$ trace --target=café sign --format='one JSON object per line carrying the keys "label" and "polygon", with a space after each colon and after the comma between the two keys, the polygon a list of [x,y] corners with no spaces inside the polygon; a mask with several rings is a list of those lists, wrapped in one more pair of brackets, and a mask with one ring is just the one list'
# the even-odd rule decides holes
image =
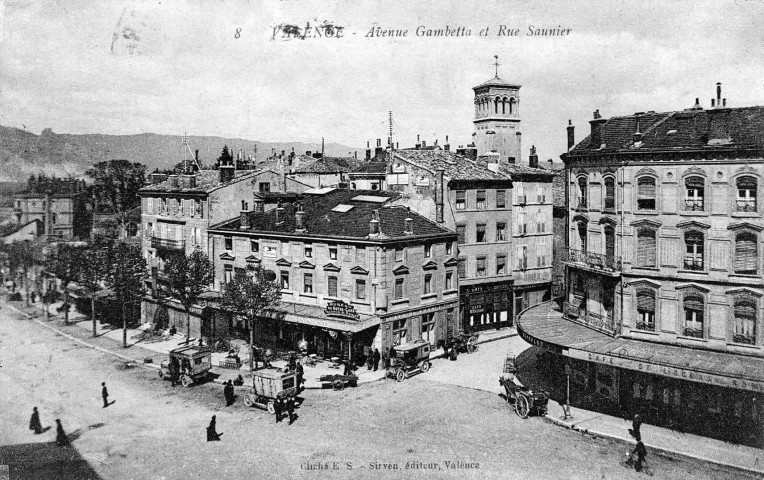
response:
{"label": "caf\u00e9 sign", "polygon": [[329,303],[325,309],[324,313],[329,316],[350,319],[355,320],[359,320],[360,316],[352,305],[349,305],[343,301],[337,300]]}

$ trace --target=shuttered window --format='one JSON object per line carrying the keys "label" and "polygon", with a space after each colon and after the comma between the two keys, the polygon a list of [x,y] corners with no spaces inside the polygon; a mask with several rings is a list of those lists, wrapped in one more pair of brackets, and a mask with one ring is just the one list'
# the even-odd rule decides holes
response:
{"label": "shuttered window", "polygon": [[757,251],[757,238],[753,233],[747,232],[737,234],[735,241],[734,268],[735,273],[742,274],[757,274],[757,269],[758,258]]}
{"label": "shuttered window", "polygon": [[756,300],[748,296],[740,296],[735,299],[734,308],[735,325],[734,326],[733,341],[736,343],[755,344],[756,334],[757,306]]}
{"label": "shuttered window", "polygon": [[456,191],[456,209],[459,210],[464,210],[466,207],[466,192],[463,190],[460,190]]}
{"label": "shuttered window", "polygon": [[656,188],[655,179],[651,177],[642,177],[638,179],[637,197],[637,208],[640,210],[656,210]]}
{"label": "shuttered window", "polygon": [[610,262],[614,261],[615,251],[615,232],[613,227],[605,227],[604,231],[605,235],[605,251],[606,259]]}
{"label": "shuttered window", "polygon": [[583,222],[579,222],[578,226],[578,230],[580,245],[580,251],[586,254],[587,250],[587,225]]}
{"label": "shuttered window", "polygon": [[465,239],[466,230],[466,226],[464,225],[456,225],[457,240],[458,244],[462,244],[466,243],[466,237]]}
{"label": "shuttered window", "polygon": [[466,258],[462,257],[461,256],[458,260],[457,269],[458,278],[465,278],[466,276]]}
{"label": "shuttered window", "polygon": [[644,267],[656,267],[656,231],[649,229],[640,229],[637,234],[637,266]]}

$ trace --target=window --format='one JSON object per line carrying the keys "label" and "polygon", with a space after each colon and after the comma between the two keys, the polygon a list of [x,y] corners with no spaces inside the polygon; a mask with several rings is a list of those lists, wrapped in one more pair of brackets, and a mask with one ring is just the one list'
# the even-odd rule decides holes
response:
{"label": "window", "polygon": [[579,199],[578,206],[581,207],[587,207],[587,181],[586,177],[579,177],[577,181],[578,183],[578,201]]}
{"label": "window", "polygon": [[538,212],[536,217],[536,221],[537,233],[545,233],[545,225],[546,225],[543,212]]}
{"label": "window", "polygon": [[506,190],[496,190],[496,208],[505,208],[506,206]]}
{"label": "window", "polygon": [[453,289],[453,273],[452,271],[448,271],[445,275],[445,290],[449,290]]}
{"label": "window", "polygon": [[485,210],[486,206],[486,191],[484,190],[477,190],[476,193],[476,208],[479,210]]}
{"label": "window", "polygon": [[517,246],[516,254],[517,256],[517,270],[526,270],[528,266],[527,257],[527,246]]}
{"label": "window", "polygon": [[536,189],[536,195],[537,203],[542,204],[546,202],[545,196],[544,187],[539,185]]}
{"label": "window", "polygon": [[251,240],[250,243],[250,251],[254,253],[258,253],[259,251],[259,242],[256,240]]}
{"label": "window", "polygon": [[356,279],[355,285],[356,289],[355,295],[357,300],[365,300],[366,298],[366,283],[365,279]]}
{"label": "window", "polygon": [[466,258],[464,257],[460,257],[459,259],[458,257],[457,270],[458,278],[465,278],[466,276]]}
{"label": "window", "polygon": [[148,222],[145,234],[146,232],[146,237],[149,238],[153,236],[154,236],[154,227],[152,222]]}
{"label": "window", "polygon": [[457,241],[460,244],[465,244],[466,242],[466,226],[462,224],[460,225],[456,225]]}
{"label": "window", "polygon": [[523,185],[518,185],[516,189],[517,201],[518,204],[525,204],[526,202],[525,190]]}
{"label": "window", "polygon": [[233,271],[233,266],[231,265],[224,265],[224,283],[227,284],[231,282],[232,281]]}
{"label": "window", "polygon": [[290,244],[287,242],[281,242],[281,253],[283,256],[287,256],[290,255]]}
{"label": "window", "polygon": [[432,274],[426,274],[424,277],[424,289],[423,293],[426,295],[432,293]]}
{"label": "window", "polygon": [[498,275],[502,275],[507,273],[506,270],[506,255],[502,254],[497,254],[496,257],[496,274]]}
{"label": "window", "polygon": [[191,233],[192,243],[196,245],[200,245],[201,243],[201,229],[198,227],[194,227],[191,229]]}
{"label": "window", "polygon": [[453,253],[453,246],[452,242],[446,242],[445,246],[446,254],[447,255],[452,255]]}
{"label": "window", "polygon": [[366,263],[366,249],[363,247],[356,247],[355,252],[355,262],[360,265]]}
{"label": "window", "polygon": [[465,210],[466,208],[466,192],[463,190],[459,190],[457,191],[456,192],[456,210]]}
{"label": "window", "polygon": [[202,216],[202,204],[201,200],[195,198],[194,203],[194,211],[196,216]]}
{"label": "window", "polygon": [[647,289],[637,290],[636,300],[637,306],[637,318],[636,329],[646,331],[655,332],[655,291]]}
{"label": "window", "polygon": [[[150,197],[146,198],[146,211],[149,213],[153,213],[154,209],[154,199]],[[17,208],[19,208],[18,206],[17,204]]]}
{"label": "window", "polygon": [[684,309],[685,319],[683,331],[684,335],[689,337],[702,338],[704,337],[704,327],[703,323],[704,317],[704,298],[699,294],[691,293],[684,296]]}
{"label": "window", "polygon": [[329,275],[327,281],[327,296],[336,298],[338,295],[338,276]]}
{"label": "window", "polygon": [[757,272],[758,257],[757,252],[757,239],[756,235],[750,232],[743,232],[736,235],[735,240],[734,263],[733,267],[736,274],[744,274],[755,275]]}
{"label": "window", "polygon": [[312,245],[306,245],[304,248],[304,257],[307,258],[312,258],[313,256],[313,249]]}
{"label": "window", "polygon": [[484,224],[477,224],[476,227],[476,242],[478,243],[482,243],[486,241],[486,224],[482,223]]}
{"label": "window", "polygon": [[329,258],[332,260],[337,260],[338,256],[338,248],[336,247],[329,247]]}
{"label": "window", "polygon": [[393,345],[399,345],[406,342],[407,336],[407,319],[393,321]]}
{"label": "window", "polygon": [[234,250],[233,249],[233,240],[231,236],[225,236],[224,239],[224,249],[228,251]]}
{"label": "window", "polygon": [[656,267],[656,256],[657,247],[655,230],[644,228],[637,231],[637,259],[636,266],[641,267]]}
{"label": "window", "polygon": [[425,244],[424,247],[424,257],[426,258],[430,258],[432,254],[432,245],[430,244]]}
{"label": "window", "polygon": [[486,257],[482,256],[478,256],[476,260],[477,260],[476,265],[476,276],[480,277],[482,276],[486,276]]}
{"label": "window", "polygon": [[537,245],[537,267],[543,267],[547,265],[546,258],[546,241],[540,241]]}
{"label": "window", "polygon": [[757,301],[749,295],[736,297],[734,303],[734,321],[733,342],[738,343],[754,345],[756,340]]}
{"label": "window", "polygon": [[637,210],[656,210],[656,185],[654,177],[642,177],[638,179],[637,186]]}
{"label": "window", "polygon": [[313,274],[311,273],[304,273],[304,280],[303,284],[304,288],[304,293],[311,294],[313,293]]}
{"label": "window", "polygon": [[161,212],[164,214],[168,214],[168,208],[167,199],[165,198],[161,198]]}
{"label": "window", "polygon": [[688,177],[685,181],[686,192],[685,205],[685,210],[690,211],[704,211],[704,179],[701,177],[694,176],[692,177]]}
{"label": "window", "polygon": [[282,271],[280,272],[281,288],[287,290],[290,288],[290,276],[288,271]]}
{"label": "window", "polygon": [[404,279],[402,278],[397,278],[395,281],[394,299],[399,300],[404,298]]}
{"label": "window", "polygon": [[187,214],[189,217],[193,216],[195,212],[194,204],[194,200],[192,199],[187,199],[189,200],[185,200],[186,204],[186,208]]}
{"label": "window", "polygon": [[704,269],[703,261],[704,251],[704,239],[702,233],[695,231],[690,231],[685,233],[685,241],[686,251],[684,261],[684,268],[687,270],[697,270],[699,271]]}
{"label": "window", "polygon": [[404,261],[404,251],[403,247],[396,247],[395,250],[395,262]]}
{"label": "window", "polygon": [[587,252],[587,227],[586,222],[582,221],[578,223],[578,230],[580,250],[583,254]]}
{"label": "window", "polygon": [[262,192],[270,192],[270,183],[268,182],[259,182],[259,191]]}
{"label": "window", "polygon": [[523,235],[527,233],[526,214],[523,212],[519,212],[518,215],[518,224],[517,226],[519,235]]}
{"label": "window", "polygon": [[496,224],[496,241],[505,241],[506,239],[506,224],[502,222]]}
{"label": "window", "polygon": [[604,208],[607,210],[614,210],[615,206],[615,181],[614,177],[606,177],[604,181],[605,185],[605,191]]}
{"label": "window", "polygon": [[433,312],[427,314],[423,314],[421,318],[421,339],[426,341],[431,344],[435,344],[435,333],[434,329],[435,325],[435,313]]}
{"label": "window", "polygon": [[737,195],[736,210],[739,212],[756,212],[757,208],[756,202],[757,194],[757,181],[755,177],[743,176],[736,179],[737,191]]}

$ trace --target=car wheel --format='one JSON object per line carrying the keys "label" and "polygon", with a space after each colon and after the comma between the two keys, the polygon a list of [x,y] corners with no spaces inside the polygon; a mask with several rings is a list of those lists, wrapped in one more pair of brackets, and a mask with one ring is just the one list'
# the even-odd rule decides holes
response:
{"label": "car wheel", "polygon": [[430,368],[430,362],[428,361],[424,361],[421,366],[420,368],[423,373],[426,373]]}

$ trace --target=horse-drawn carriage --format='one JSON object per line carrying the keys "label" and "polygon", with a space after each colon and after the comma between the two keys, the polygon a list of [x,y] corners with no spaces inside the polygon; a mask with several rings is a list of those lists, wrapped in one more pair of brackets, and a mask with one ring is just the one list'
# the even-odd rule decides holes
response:
{"label": "horse-drawn carriage", "polygon": [[413,342],[400,345],[393,347],[390,362],[390,366],[386,372],[386,376],[393,378],[400,382],[407,378],[410,374],[420,372],[424,373],[428,371],[430,367],[429,357],[431,348],[429,342],[420,339]]}
{"label": "horse-drawn carriage", "polygon": [[244,398],[244,403],[249,407],[256,407],[267,410],[271,415],[276,413],[275,403],[277,399],[287,400],[287,398],[296,396],[298,387],[297,382],[297,376],[295,372],[284,372],[278,369],[266,368],[253,373],[253,386]]}
{"label": "horse-drawn carriage", "polygon": [[528,418],[529,415],[542,416],[546,415],[549,397],[549,393],[542,390],[534,391],[527,387],[521,384],[513,374],[500,377],[499,382],[505,389],[507,403],[514,403],[515,413],[523,419]]}
{"label": "horse-drawn carriage", "polygon": [[474,353],[478,348],[478,335],[473,333],[460,333],[460,334],[451,338],[449,342],[449,349],[454,349],[460,353]]}

